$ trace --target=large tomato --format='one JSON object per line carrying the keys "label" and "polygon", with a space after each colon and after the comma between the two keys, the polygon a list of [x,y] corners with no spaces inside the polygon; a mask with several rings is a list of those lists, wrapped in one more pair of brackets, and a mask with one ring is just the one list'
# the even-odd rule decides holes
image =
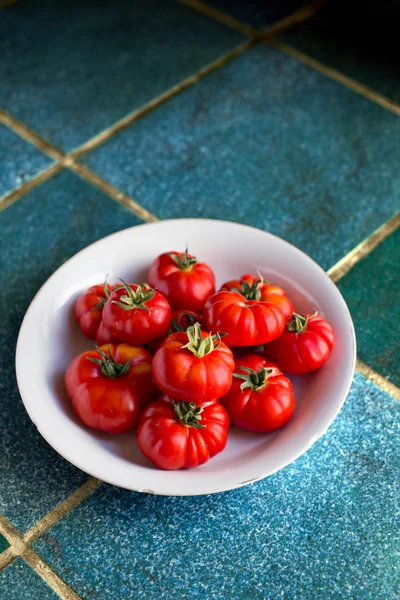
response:
{"label": "large tomato", "polygon": [[116,337],[111,334],[105,326],[102,320],[102,315],[104,306],[108,299],[112,290],[120,286],[119,285],[111,286],[106,281],[102,284],[92,286],[79,297],[75,307],[76,317],[80,327],[85,336],[96,341],[100,345],[104,343],[114,343],[118,341]]}
{"label": "large tomato", "polygon": [[187,248],[184,253],[172,252],[162,254],[155,259],[150,268],[148,279],[150,284],[164,294],[173,309],[181,309],[190,310],[201,313],[203,307],[206,300],[215,290],[215,277],[213,272],[207,264],[198,262],[196,258],[189,254]]}
{"label": "large tomato", "polygon": [[228,391],[232,382],[232,373],[234,369],[234,360],[231,350],[220,340],[220,336],[202,332],[198,323],[183,332],[173,334],[165,340],[153,358],[153,375],[156,383],[161,390],[176,399],[199,403],[216,400]]}
{"label": "large tomato", "polygon": [[165,395],[151,404],[142,412],[137,433],[138,445],[144,456],[160,468],[170,470],[195,467],[206,462],[225,448],[227,440],[229,424],[229,418],[225,409],[217,402],[198,404],[174,400]]}
{"label": "large tomato", "polygon": [[113,291],[103,309],[103,321],[108,330],[119,339],[137,345],[147,344],[153,340],[166,335],[171,321],[171,307],[163,295],[146,284],[128,284],[122,281],[121,287]]}
{"label": "large tomato", "polygon": [[265,346],[265,353],[267,357],[277,362],[283,371],[293,374],[304,374],[319,368],[328,358],[335,342],[334,334],[331,325],[316,313],[312,315],[301,315],[293,312],[292,320],[288,321],[283,333],[278,339],[270,343]]}
{"label": "large tomato", "polygon": [[282,312],[286,319],[290,318],[294,310],[294,306],[287,296],[285,290],[264,280],[260,275],[257,280],[252,274],[245,274],[238,280],[231,280],[225,283],[221,286],[221,290],[232,291],[238,292],[248,300],[259,300],[266,301],[275,304]]}
{"label": "large tomato", "polygon": [[85,352],[74,359],[71,363],[66,373],[65,380],[66,389],[74,409],[83,422],[90,427],[112,433],[121,433],[129,431],[136,426],[142,405],[146,404],[156,396],[157,392],[152,376],[151,365],[152,357],[144,348],[131,346],[125,344],[103,346],[96,350]]}
{"label": "large tomato", "polygon": [[227,409],[231,422],[237,426],[251,431],[262,432],[271,432],[283,426],[291,417],[295,408],[295,400],[292,385],[290,381],[275,364],[258,355],[252,354],[237,360],[232,386],[228,393],[220,399],[221,404]]}
{"label": "large tomato", "polygon": [[228,291],[220,291],[211,296],[206,302],[203,313],[207,329],[212,332],[223,332],[228,335],[223,339],[228,346],[253,346],[266,343],[276,338],[282,333],[285,323],[285,318],[282,312],[276,305],[266,301],[250,300],[246,301],[240,293]]}

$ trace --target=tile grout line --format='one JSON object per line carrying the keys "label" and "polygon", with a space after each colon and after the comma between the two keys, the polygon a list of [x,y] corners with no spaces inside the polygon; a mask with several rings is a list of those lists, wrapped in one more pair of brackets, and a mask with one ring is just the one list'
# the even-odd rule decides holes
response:
{"label": "tile grout line", "polygon": [[[311,68],[320,72],[324,75],[332,79],[385,109],[390,111],[400,117],[400,105],[376,91],[329,66],[321,62],[285,43],[278,41],[274,36],[311,17],[322,6],[324,2],[316,2],[317,6],[313,12],[308,5],[289,17],[276,24],[263,32],[251,28],[253,36],[269,45],[299,61]],[[210,6],[200,0],[177,0],[181,3],[237,31],[242,32],[243,24],[239,21],[221,11],[214,9],[210,9]],[[297,19],[293,16],[300,13]],[[305,10],[308,6],[309,10]]]}
{"label": "tile grout line", "polygon": [[12,130],[20,137],[33,145],[46,155],[54,160],[59,161],[65,157],[65,153],[64,153],[42,137],[14,116],[10,114],[5,110],[0,108],[0,123]]}
{"label": "tile grout line", "polygon": [[42,535],[46,531],[67,514],[76,507],[98,489],[103,482],[96,478],[91,477],[88,481],[76,490],[32,526],[22,537],[23,541],[27,544],[30,544]]}
{"label": "tile grout line", "polygon": [[336,283],[341,279],[357,264],[365,258],[386,239],[400,227],[400,212],[399,212],[381,226],[354,248],[327,271],[328,276]]}
{"label": "tile grout line", "polygon": [[28,546],[14,526],[0,513],[0,531],[12,546],[0,555],[0,570],[3,570],[19,557],[25,560],[36,573],[64,600],[82,600],[61,578],[33,549]]}
{"label": "tile grout line", "polygon": [[134,111],[121,119],[86,142],[72,151],[69,155],[74,159],[79,158],[83,155],[99,146],[113,137],[121,131],[128,127],[134,122],[140,118],[186,89],[195,84],[207,75],[219,68],[224,66],[232,60],[241,55],[252,46],[256,43],[255,40],[247,40],[230,51],[173,86]]}
{"label": "tile grout line", "polygon": [[319,61],[287,44],[275,39],[266,39],[266,42],[273,47],[291,56],[295,59],[309,67],[320,72],[324,75],[350,89],[361,96],[400,117],[400,105],[365,85],[333,68]]}
{"label": "tile grout line", "polygon": [[356,371],[358,372],[368,379],[378,387],[393,397],[400,402],[400,388],[398,387],[385,377],[383,376],[361,360],[357,359],[356,364]]}

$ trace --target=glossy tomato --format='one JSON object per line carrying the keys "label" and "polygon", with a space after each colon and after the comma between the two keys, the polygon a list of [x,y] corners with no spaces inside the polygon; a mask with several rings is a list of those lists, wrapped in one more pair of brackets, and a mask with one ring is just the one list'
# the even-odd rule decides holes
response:
{"label": "glossy tomato", "polygon": [[153,340],[166,335],[171,321],[171,307],[163,295],[146,284],[128,284],[122,281],[122,287],[112,292],[103,310],[103,321],[108,330],[119,339],[137,345],[147,344]]}
{"label": "glossy tomato", "polygon": [[231,422],[237,426],[251,431],[262,432],[270,432],[280,428],[291,418],[295,408],[295,400],[292,385],[290,381],[275,364],[258,355],[252,354],[237,360],[231,390],[219,401],[227,409]]}
{"label": "glossy tomato", "polygon": [[328,358],[335,342],[334,335],[331,325],[316,313],[313,315],[301,315],[293,312],[292,320],[288,321],[282,335],[276,340],[270,343],[265,346],[265,355],[279,364],[283,371],[293,374],[303,374],[319,368]]}
{"label": "glossy tomato", "polygon": [[232,373],[234,369],[234,360],[231,350],[223,343],[218,335],[212,335],[202,331],[197,323],[185,332],[173,334],[167,338],[156,353],[153,359],[153,375],[156,383],[162,391],[177,399],[192,402],[201,403],[218,399],[228,391],[232,382]]}
{"label": "glossy tomato", "polygon": [[157,394],[157,390],[153,381],[151,367],[152,356],[143,348],[120,344],[116,346],[111,344],[95,350],[86,352],[73,359],[67,371],[65,378],[66,390],[72,402],[74,409],[83,422],[90,427],[112,433],[123,433],[131,430],[137,423],[141,407],[153,399]]}
{"label": "glossy tomato", "polygon": [[285,318],[282,312],[276,305],[266,301],[246,300],[240,293],[228,291],[220,291],[209,298],[205,304],[203,313],[207,329],[212,332],[223,332],[228,335],[223,339],[228,346],[253,346],[266,343],[276,338],[282,333],[285,323]]}
{"label": "glossy tomato", "polygon": [[76,317],[80,327],[85,336],[92,340],[96,339],[98,344],[111,342],[114,343],[118,339],[109,332],[102,322],[102,315],[104,306],[108,299],[112,290],[120,286],[110,286],[105,280],[104,284],[94,285],[87,290],[79,297],[75,307]]}
{"label": "glossy tomato", "polygon": [[284,315],[286,319],[289,319],[294,311],[294,306],[287,296],[285,290],[264,280],[261,276],[257,278],[250,274],[245,274],[238,280],[231,280],[225,283],[221,286],[221,290],[232,291],[238,292],[248,300],[260,300],[272,303],[280,309]]}
{"label": "glossy tomato", "polygon": [[217,402],[198,404],[173,400],[165,395],[151,404],[142,412],[137,433],[138,445],[144,456],[160,468],[170,470],[195,467],[206,462],[225,448],[227,440],[229,424],[229,418],[225,409]]}
{"label": "glossy tomato", "polygon": [[215,290],[215,277],[213,272],[207,264],[198,262],[196,258],[189,254],[187,248],[184,253],[172,252],[161,254],[151,265],[148,279],[150,284],[164,294],[173,309],[183,309],[201,312],[206,300]]}

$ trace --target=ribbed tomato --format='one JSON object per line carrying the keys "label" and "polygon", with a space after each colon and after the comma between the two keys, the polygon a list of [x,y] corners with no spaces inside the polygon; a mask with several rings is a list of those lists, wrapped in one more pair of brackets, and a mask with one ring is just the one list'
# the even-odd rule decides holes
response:
{"label": "ribbed tomato", "polygon": [[112,292],[103,309],[103,321],[108,330],[119,339],[135,345],[143,345],[167,334],[171,319],[171,307],[163,295],[146,284],[128,284],[122,280],[122,286]]}
{"label": "ribbed tomato", "polygon": [[237,360],[231,388],[227,394],[220,399],[221,404],[227,409],[231,422],[237,426],[251,431],[262,432],[270,432],[280,428],[291,418],[295,408],[295,400],[291,382],[282,372],[276,364],[259,355],[251,354]]}
{"label": "ribbed tomato", "polygon": [[228,391],[232,382],[232,374],[235,364],[231,350],[222,342],[219,336],[202,332],[198,323],[188,328],[186,332],[181,332],[170,335],[163,343],[153,358],[153,375],[156,383],[161,390],[176,399],[199,403],[216,400]]}
{"label": "ribbed tomato", "polygon": [[131,346],[127,344],[114,345],[110,344],[96,350],[85,352],[74,359],[71,363],[66,373],[65,380],[66,390],[72,402],[73,408],[84,423],[93,428],[112,433],[121,433],[129,431],[136,426],[142,406],[152,400],[159,393],[153,381],[151,365],[152,357],[144,348]]}
{"label": "ribbed tomato", "polygon": [[183,254],[175,251],[162,254],[155,259],[150,268],[149,273],[148,280],[150,284],[164,294],[173,309],[182,309],[189,310],[201,313],[203,307],[206,300],[215,290],[215,277],[213,272],[207,264],[198,262],[196,258],[188,253],[187,249]]}
{"label": "ribbed tomato", "polygon": [[110,286],[106,281],[102,284],[92,286],[79,297],[75,307],[76,317],[80,327],[85,336],[96,341],[100,345],[104,343],[115,343],[119,341],[105,326],[102,320],[102,315],[104,306],[108,299],[112,290],[117,288],[120,285]]}
{"label": "ribbed tomato", "polygon": [[282,370],[288,373],[295,374],[304,374],[317,369],[325,363],[329,356],[335,342],[334,334],[331,325],[316,313],[312,315],[301,315],[293,312],[292,320],[288,321],[282,334],[278,339],[270,343],[265,346],[265,355],[272,360],[278,363]]}
{"label": "ribbed tomato", "polygon": [[264,280],[260,275],[257,279],[252,274],[245,274],[238,280],[231,280],[223,284],[220,289],[222,290],[238,292],[248,300],[260,300],[269,302],[277,306],[282,312],[286,319],[290,318],[294,310],[294,306],[287,296],[285,290]]}
{"label": "ribbed tomato", "polygon": [[273,303],[255,300],[246,300],[240,293],[229,291],[220,291],[211,296],[206,302],[203,312],[207,330],[214,333],[223,332],[228,335],[223,339],[228,346],[253,346],[266,343],[276,338],[282,333],[285,323],[285,318],[281,310]]}
{"label": "ribbed tomato", "polygon": [[195,467],[206,462],[225,448],[227,440],[229,424],[229,418],[225,409],[217,402],[199,404],[182,401],[176,401],[165,395],[150,405],[142,412],[137,433],[138,446],[146,458],[162,469],[172,470]]}

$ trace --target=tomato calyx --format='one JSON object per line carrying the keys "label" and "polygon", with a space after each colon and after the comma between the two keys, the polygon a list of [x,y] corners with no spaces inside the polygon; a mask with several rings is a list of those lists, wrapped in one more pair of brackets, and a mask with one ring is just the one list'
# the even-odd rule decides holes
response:
{"label": "tomato calyx", "polygon": [[119,297],[120,301],[112,300],[112,303],[117,305],[124,310],[140,309],[148,311],[150,314],[150,308],[145,304],[155,296],[155,290],[153,289],[145,283],[140,284],[135,291],[125,281],[121,279],[122,287],[126,290],[127,294]]}
{"label": "tomato calyx", "polygon": [[186,247],[185,252],[182,254],[169,253],[170,259],[171,257],[181,270],[186,271],[190,271],[197,263],[196,257],[189,257],[188,252],[188,247]]}
{"label": "tomato calyx", "polygon": [[251,284],[246,280],[243,281],[240,288],[232,288],[231,291],[236,292],[240,294],[250,301],[255,300],[259,301],[261,298],[261,287],[265,282],[262,276],[258,276],[260,277]]}
{"label": "tomato calyx", "polygon": [[218,334],[212,335],[211,333],[206,338],[202,338],[200,325],[197,321],[195,324],[187,328],[186,332],[189,340],[187,344],[181,347],[186,348],[194,354],[197,358],[202,358],[217,349],[221,341],[221,337],[227,334]]}
{"label": "tomato calyx", "polygon": [[289,322],[288,320],[287,326],[288,330],[297,334],[302,333],[306,330],[309,319],[314,317],[318,314],[317,310],[313,315],[302,315],[294,312]]}
{"label": "tomato calyx", "polygon": [[130,365],[130,359],[129,357],[125,364],[117,363],[112,355],[110,345],[108,348],[108,354],[105,353],[101,348],[97,348],[97,350],[102,358],[103,359],[98,359],[90,357],[87,357],[87,359],[101,366],[101,373],[107,377],[113,379],[124,375],[128,372]]}
{"label": "tomato calyx", "polygon": [[[178,321],[172,320],[171,321],[171,325],[168,331],[168,335],[170,335],[177,332],[184,332],[187,330],[181,325],[180,325]],[[194,325],[196,322],[196,318],[194,314],[188,311],[184,311],[178,315],[178,320],[182,317],[186,317],[191,325]]]}
{"label": "tomato calyx", "polygon": [[233,377],[244,380],[239,389],[243,390],[247,388],[251,388],[255,392],[262,390],[265,386],[269,377],[277,375],[281,372],[275,368],[268,368],[262,367],[257,371],[247,367],[240,366],[240,370],[247,373],[233,373]]}
{"label": "tomato calyx", "polygon": [[97,305],[92,308],[92,312],[96,310],[102,310],[104,306],[109,298],[110,294],[107,283],[107,280],[108,274],[105,278],[104,282],[103,287],[105,298],[98,303]]}
{"label": "tomato calyx", "polygon": [[204,410],[203,407],[199,407],[193,402],[189,403],[185,401],[177,402],[174,400],[172,400],[174,413],[178,418],[181,424],[188,427],[197,428],[205,428],[206,426],[198,422],[202,419],[201,414]]}

